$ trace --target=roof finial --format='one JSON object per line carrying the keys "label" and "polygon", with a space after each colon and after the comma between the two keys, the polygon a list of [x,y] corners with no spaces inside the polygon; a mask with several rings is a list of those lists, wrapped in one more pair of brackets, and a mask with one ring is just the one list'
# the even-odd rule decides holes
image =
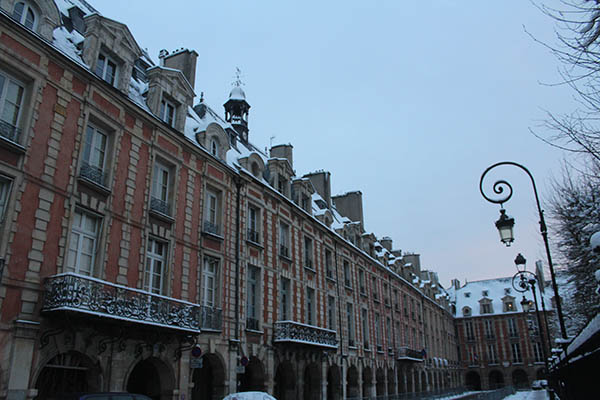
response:
{"label": "roof finial", "polygon": [[203,103],[204,99],[204,93],[202,90],[200,98],[200,103]]}
{"label": "roof finial", "polygon": [[235,78],[235,80],[232,84],[233,86],[238,87],[244,85],[241,78],[242,78],[242,72],[240,68],[238,67],[236,67]]}

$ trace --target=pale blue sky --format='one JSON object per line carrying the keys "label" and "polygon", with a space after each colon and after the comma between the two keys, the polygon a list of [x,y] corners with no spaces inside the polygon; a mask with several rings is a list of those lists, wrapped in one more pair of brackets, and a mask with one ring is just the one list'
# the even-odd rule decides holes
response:
{"label": "pale blue sky", "polygon": [[[568,112],[575,106],[569,88],[540,85],[559,81],[558,63],[550,53],[526,34],[525,28],[542,41],[555,43],[553,22],[526,0],[509,0],[498,2],[476,0],[362,1],[214,1],[210,2],[131,0],[117,4],[113,1],[89,0],[104,15],[127,24],[142,48],[147,48],[155,62],[160,49],[193,48],[199,53],[195,93],[204,92],[207,103],[219,112],[227,98],[236,67],[241,67],[250,111],[250,140],[262,148],[272,143],[293,143],[296,175],[320,169],[331,171],[333,194],[358,189],[363,193],[366,230],[380,236],[392,236],[395,248],[420,253],[423,267],[437,271],[445,287],[452,278],[475,280],[511,275],[516,271],[512,260],[521,251],[531,263],[544,256],[530,184],[524,175],[509,170],[502,177],[512,181],[516,195],[505,207],[515,217],[517,241],[508,250],[500,243],[493,223],[498,217],[498,207],[483,200],[477,187],[484,168],[498,161],[511,160],[523,163],[534,173],[541,194],[549,193],[549,177],[560,172],[561,153],[533,137],[527,129],[539,125],[546,110]],[[556,6],[557,0],[544,2]]]}

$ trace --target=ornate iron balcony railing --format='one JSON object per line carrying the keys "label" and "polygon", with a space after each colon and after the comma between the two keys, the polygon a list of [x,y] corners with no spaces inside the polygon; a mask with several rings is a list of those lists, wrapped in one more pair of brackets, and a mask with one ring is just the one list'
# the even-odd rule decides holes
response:
{"label": "ornate iron balcony railing", "polygon": [[248,330],[259,331],[259,320],[255,318],[247,317],[246,322],[246,329]]}
{"label": "ornate iron balcony railing", "polygon": [[167,216],[171,215],[170,207],[169,203],[165,201],[155,197],[152,197],[151,200],[150,204],[150,208],[151,210]]}
{"label": "ornate iron balcony railing", "polygon": [[259,240],[259,232],[251,228],[248,228],[247,233],[247,240],[248,240],[254,243],[260,243]]}
{"label": "ornate iron balcony railing", "polygon": [[96,278],[70,273],[63,273],[46,278],[44,299],[42,312],[65,311],[77,312],[138,323],[164,327],[196,333],[200,333],[200,306],[195,304],[100,280]]}
{"label": "ornate iron balcony railing", "polygon": [[407,346],[403,346],[398,348],[397,359],[400,360],[404,360],[423,361],[423,355],[421,351],[416,350],[406,347]]}
{"label": "ornate iron balcony railing", "polygon": [[217,224],[205,220],[204,223],[203,228],[203,232],[216,235],[220,235],[220,226]]}
{"label": "ornate iron balcony railing", "polygon": [[274,343],[290,342],[317,346],[331,348],[338,348],[338,343],[336,337],[336,331],[292,321],[277,321],[275,324]]}
{"label": "ornate iron balcony railing", "polygon": [[106,186],[106,175],[103,170],[84,161],[83,161],[81,165],[80,172],[80,177],[87,179],[97,184],[102,186]]}
{"label": "ornate iron balcony railing", "polygon": [[211,330],[222,330],[222,310],[214,307],[205,306],[201,306],[201,328]]}
{"label": "ornate iron balcony railing", "polygon": [[2,120],[0,120],[0,135],[10,141],[15,142],[13,143],[18,143],[20,137],[21,131],[21,129],[9,123]]}

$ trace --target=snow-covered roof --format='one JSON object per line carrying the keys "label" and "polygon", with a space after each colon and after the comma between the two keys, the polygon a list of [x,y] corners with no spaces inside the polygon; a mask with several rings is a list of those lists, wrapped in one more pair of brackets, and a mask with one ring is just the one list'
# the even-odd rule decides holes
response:
{"label": "snow-covered roof", "polygon": [[97,10],[96,10],[84,0],[55,0],[55,3],[60,13],[66,16],[70,16],[68,10],[73,7],[77,7],[86,15],[94,14],[95,13],[99,14]]}
{"label": "snow-covered roof", "polygon": [[[523,293],[517,292],[512,285],[512,277],[505,277],[501,278],[477,281],[467,283],[459,289],[449,288],[448,291],[452,294],[456,309],[456,318],[467,317],[485,316],[505,314],[519,312],[523,312],[523,308],[520,303],[524,296],[526,300],[534,300],[530,291]],[[504,312],[503,299],[507,296],[515,297],[515,311],[509,312]],[[480,300],[491,301],[492,307],[492,313],[480,314]],[[545,291],[544,296],[545,308],[549,311],[552,307],[550,291]],[[469,307],[470,311],[469,315],[463,315],[463,311],[464,307]],[[539,301],[540,293],[536,285],[536,293]]]}
{"label": "snow-covered roof", "polygon": [[234,86],[230,93],[229,98],[229,99],[234,100],[246,100],[246,96],[244,91],[243,90],[240,86]]}

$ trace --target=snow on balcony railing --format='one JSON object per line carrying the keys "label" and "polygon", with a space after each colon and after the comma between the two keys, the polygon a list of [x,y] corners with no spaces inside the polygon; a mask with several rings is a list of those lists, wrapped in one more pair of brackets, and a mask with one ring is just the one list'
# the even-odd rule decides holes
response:
{"label": "snow on balcony railing", "polygon": [[70,273],[63,273],[46,278],[44,300],[42,312],[61,311],[79,312],[98,316],[186,331],[190,332],[199,333],[201,318],[199,305],[104,281],[96,278]]}
{"label": "snow on balcony railing", "polygon": [[338,343],[336,337],[336,331],[305,324],[293,321],[277,321],[275,324],[274,343],[291,342],[330,348],[338,348]]}
{"label": "snow on balcony railing", "polygon": [[398,348],[397,359],[402,360],[423,361],[423,355],[422,351],[415,350],[407,347],[403,346]]}

